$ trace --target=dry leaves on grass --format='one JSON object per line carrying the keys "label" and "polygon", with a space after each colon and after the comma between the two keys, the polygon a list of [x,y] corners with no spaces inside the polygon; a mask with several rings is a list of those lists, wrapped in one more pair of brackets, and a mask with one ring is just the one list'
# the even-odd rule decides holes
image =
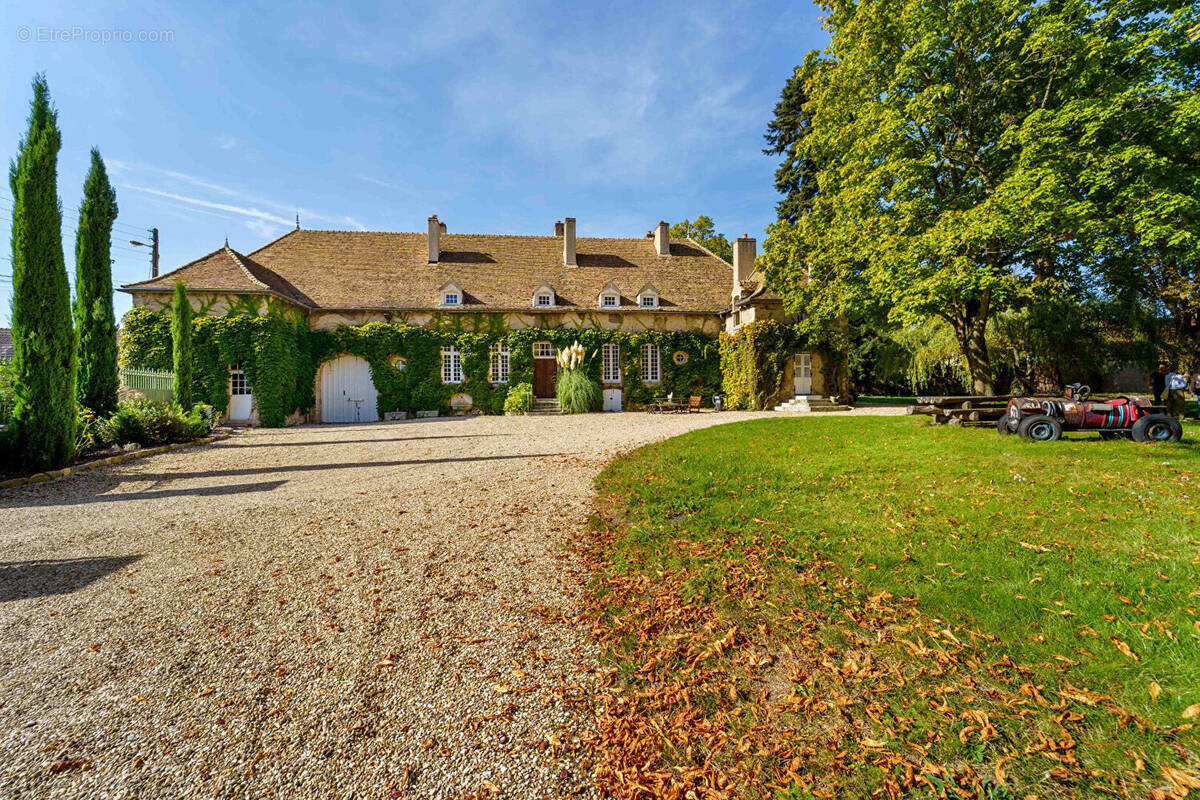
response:
{"label": "dry leaves on grass", "polygon": [[[949,797],[1009,797],[1019,775],[1040,782],[1038,794],[1077,796],[1080,791],[1136,797],[1140,785],[1127,774],[1109,774],[1080,764],[1077,741],[1098,724],[1154,729],[1151,723],[1120,707],[1109,695],[1065,682],[1057,693],[1033,682],[1031,671],[1011,661],[993,638],[924,617],[913,601],[883,593],[870,597],[826,560],[795,560],[778,537],[747,544],[732,539],[710,547],[680,541],[677,546],[695,563],[721,563],[718,602],[689,603],[689,572],[611,575],[603,558],[616,533],[608,529],[588,556],[601,578],[587,610],[594,638],[623,668],[609,673],[595,703],[600,760],[594,775],[619,800],[763,797],[796,786],[819,798],[861,794],[894,799],[910,795]],[[1167,798],[1192,788],[1188,771],[1165,771]],[[793,602],[763,592],[780,581],[783,570]],[[740,551],[741,557],[723,561],[720,552]],[[963,752],[981,754],[971,764]]]}

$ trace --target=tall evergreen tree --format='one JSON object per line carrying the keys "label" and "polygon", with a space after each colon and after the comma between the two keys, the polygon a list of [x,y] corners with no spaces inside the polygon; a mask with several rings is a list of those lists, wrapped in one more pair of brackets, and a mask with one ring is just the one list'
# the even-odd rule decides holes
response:
{"label": "tall evergreen tree", "polygon": [[84,197],[80,209],[76,245],[76,295],[74,312],[79,348],[78,392],[80,403],[98,414],[110,413],[116,409],[118,388],[116,324],[112,298],[111,248],[111,231],[118,212],[115,191],[109,182],[104,163],[97,148],[91,151],[91,169],[84,185]]}
{"label": "tall evergreen tree", "polygon": [[192,311],[183,282],[176,282],[174,289],[171,324],[174,375],[173,382],[173,401],[187,411],[192,405]]}
{"label": "tall evergreen tree", "polygon": [[15,401],[13,419],[16,445],[24,466],[35,469],[55,468],[66,463],[73,454],[76,424],[75,391],[77,364],[76,342],[72,326],[70,290],[61,241],[61,212],[56,189],[57,155],[62,142],[44,74],[35,76],[28,131],[21,141],[16,160],[10,163],[10,186],[13,200],[12,231],[13,290],[12,329],[14,348]]}
{"label": "tall evergreen tree", "polygon": [[801,151],[799,145],[812,128],[812,114],[804,108],[809,98],[805,86],[823,63],[818,53],[812,51],[786,82],[764,137],[770,146],[762,151],[768,155],[782,155],[783,159],[775,174],[775,188],[783,197],[776,206],[779,219],[795,224],[816,195],[818,166],[813,159]]}

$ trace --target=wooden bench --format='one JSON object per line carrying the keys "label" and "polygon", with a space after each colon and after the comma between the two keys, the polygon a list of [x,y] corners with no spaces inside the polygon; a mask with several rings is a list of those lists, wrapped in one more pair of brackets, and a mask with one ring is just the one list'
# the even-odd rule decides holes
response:
{"label": "wooden bench", "polygon": [[962,424],[966,422],[996,421],[1004,414],[1011,396],[930,396],[917,398],[917,404],[907,407],[907,414],[919,414],[931,416],[936,424]]}

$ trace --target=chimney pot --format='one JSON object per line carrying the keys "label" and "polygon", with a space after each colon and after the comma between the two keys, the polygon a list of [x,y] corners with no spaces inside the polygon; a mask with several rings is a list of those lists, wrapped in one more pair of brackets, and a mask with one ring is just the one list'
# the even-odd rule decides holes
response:
{"label": "chimney pot", "polygon": [[573,267],[577,266],[576,250],[576,219],[572,217],[566,217],[564,227],[564,265],[568,267]]}
{"label": "chimney pot", "polygon": [[555,222],[554,229],[554,234],[556,237],[560,237],[564,235],[564,223],[560,220]]}
{"label": "chimney pot", "polygon": [[428,245],[428,263],[433,264],[438,263],[440,251],[440,234],[444,228],[435,214],[428,218],[428,231],[427,235]]}
{"label": "chimney pot", "polygon": [[657,226],[654,233],[654,242],[657,255],[662,256],[670,256],[670,234],[668,224],[664,221],[660,221]]}

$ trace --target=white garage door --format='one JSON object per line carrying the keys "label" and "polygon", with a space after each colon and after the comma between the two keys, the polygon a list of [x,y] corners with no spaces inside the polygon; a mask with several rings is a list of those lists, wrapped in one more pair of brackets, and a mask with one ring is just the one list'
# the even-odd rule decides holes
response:
{"label": "white garage door", "polygon": [[321,422],[373,422],[378,420],[377,405],[377,391],[371,379],[370,367],[364,359],[349,355],[343,355],[325,364],[322,369],[321,386]]}

